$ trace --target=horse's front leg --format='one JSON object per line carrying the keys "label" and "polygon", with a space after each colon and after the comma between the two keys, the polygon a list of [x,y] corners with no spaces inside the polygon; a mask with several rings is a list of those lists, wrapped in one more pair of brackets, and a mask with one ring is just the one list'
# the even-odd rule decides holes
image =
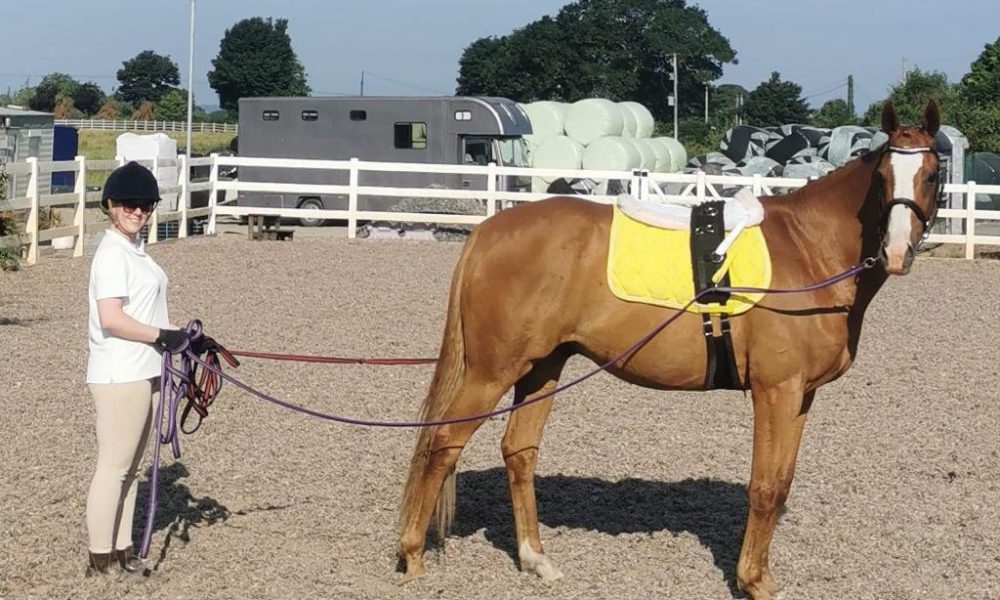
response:
{"label": "horse's front leg", "polygon": [[794,475],[795,463],[808,410],[815,392],[803,393],[798,386],[789,386],[753,388],[754,426],[752,469],[748,493],[750,509],[737,568],[737,586],[755,600],[771,600],[771,594],[778,587],[771,574],[768,560],[769,548],[779,513],[785,502]]}

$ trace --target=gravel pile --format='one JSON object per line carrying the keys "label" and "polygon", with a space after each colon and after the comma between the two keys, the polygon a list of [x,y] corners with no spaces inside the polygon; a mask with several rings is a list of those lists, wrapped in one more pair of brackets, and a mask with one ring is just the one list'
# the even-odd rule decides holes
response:
{"label": "gravel pile", "polygon": [[[152,557],[158,571],[149,580],[84,579],[84,503],[95,454],[92,404],[84,386],[87,260],[47,256],[39,265],[0,277],[0,416],[0,598],[285,598],[460,599],[731,598],[745,513],[751,437],[750,402],[737,392],[669,393],[646,390],[600,375],[561,395],[546,430],[536,482],[546,552],[567,577],[551,586],[517,570],[512,520],[499,446],[505,419],[486,422],[462,456],[455,531],[444,553],[429,553],[427,578],[399,587],[395,551],[396,507],[415,435],[409,430],[368,429],[331,424],[265,404],[228,385],[198,433],[181,437],[183,456],[174,462],[166,448]],[[857,363],[845,377],[820,391],[807,427],[792,492],[772,545],[771,560],[785,600],[958,598],[980,600],[1000,598],[1000,414],[998,369],[1000,262],[921,258],[910,276],[891,280],[869,311]],[[175,323],[201,317],[209,334],[234,349],[350,356],[434,357],[440,342],[448,284],[461,245],[435,242],[298,238],[293,242],[248,242],[242,234],[159,243],[150,250],[171,276],[170,310]],[[432,374],[431,366],[383,367],[278,364],[249,359],[231,372],[266,391],[314,409],[369,419],[403,420],[415,416]],[[591,367],[578,357],[565,370],[567,380]],[[145,478],[140,489],[140,504],[149,492]]]}

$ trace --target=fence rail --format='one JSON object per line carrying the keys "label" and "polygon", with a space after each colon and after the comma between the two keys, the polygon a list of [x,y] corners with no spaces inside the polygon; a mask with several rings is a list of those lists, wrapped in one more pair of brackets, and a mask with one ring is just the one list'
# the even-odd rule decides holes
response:
{"label": "fence rail", "polygon": [[[804,179],[696,174],[574,170],[465,165],[434,165],[362,161],[354,159],[340,161],[258,158],[214,155],[188,160],[184,157],[140,161],[159,175],[160,169],[176,169],[176,181],[161,182],[161,192],[165,197],[177,194],[176,210],[162,203],[150,218],[148,243],[157,243],[160,223],[178,221],[178,238],[187,237],[189,219],[207,217],[206,233],[215,233],[218,216],[262,215],[298,219],[346,219],[348,236],[354,238],[359,220],[441,224],[452,223],[477,224],[511,203],[538,201],[553,194],[503,190],[498,183],[509,176],[561,178],[591,181],[620,181],[635,193],[659,200],[692,202],[721,197],[725,187],[749,186],[755,195],[767,195],[808,184]],[[40,243],[58,238],[72,239],[73,256],[83,256],[84,235],[108,228],[105,221],[85,222],[85,208],[98,206],[100,192],[87,190],[85,183],[88,170],[110,170],[125,160],[89,160],[81,156],[72,161],[42,162],[35,159],[5,165],[8,174],[29,177],[25,195],[8,199],[0,210],[27,211],[26,226],[21,238],[28,265],[37,262]],[[969,183],[944,185],[944,193],[960,199],[960,207],[942,208],[938,214],[943,220],[952,219],[960,221],[959,233],[932,233],[928,242],[964,245],[964,258],[973,259],[976,245],[1000,245],[1000,236],[977,234],[977,221],[1000,221],[1000,210],[978,210],[975,203],[979,195],[1000,195],[1000,186]],[[266,208],[217,203],[218,192],[252,192],[257,191],[296,194],[337,194],[347,197],[347,209]],[[220,168],[245,166],[288,167],[344,172],[346,184],[303,184],[226,180],[219,177]],[[362,175],[386,171],[484,176],[484,189],[444,189],[359,185]],[[409,213],[359,209],[359,196],[441,198],[467,200],[480,214]],[[75,186],[73,192],[53,194],[39,188],[40,175],[56,171],[75,172]],[[41,209],[52,207],[74,208],[73,224],[45,230],[39,228]],[[191,208],[192,192],[209,192],[207,207]],[[210,174],[207,181],[192,181],[190,174],[193,167],[207,167]],[[615,195],[580,195],[601,204],[613,202]]]}
{"label": "fence rail", "polygon": [[[59,119],[54,122],[58,125],[66,125],[81,129],[111,130],[122,131],[181,132],[187,132],[187,122],[155,120],[112,120],[90,119]],[[227,123],[193,122],[191,131],[199,133],[237,133],[238,129],[236,124]]]}

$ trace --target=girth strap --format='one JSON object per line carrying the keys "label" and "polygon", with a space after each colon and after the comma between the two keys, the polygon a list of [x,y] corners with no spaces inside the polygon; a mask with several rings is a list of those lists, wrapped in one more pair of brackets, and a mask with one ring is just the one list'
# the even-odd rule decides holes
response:
{"label": "girth strap", "polygon": [[[695,293],[717,286],[711,278],[721,266],[725,257],[715,255],[714,251],[725,238],[725,232],[723,215],[724,201],[709,201],[693,208],[691,218],[691,251]],[[702,314],[707,354],[707,364],[705,382],[705,389],[741,389],[737,373],[728,315],[724,314],[714,315]],[[713,292],[702,297],[701,303],[725,303],[729,298],[729,293]],[[729,276],[727,272],[717,284],[724,287],[730,286]],[[720,320],[718,335],[713,324],[713,318]]]}

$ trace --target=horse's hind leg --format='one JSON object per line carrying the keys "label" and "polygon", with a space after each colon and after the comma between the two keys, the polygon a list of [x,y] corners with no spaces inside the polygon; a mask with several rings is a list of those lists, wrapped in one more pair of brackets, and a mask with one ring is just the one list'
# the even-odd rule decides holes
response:
{"label": "horse's hind leg", "polygon": [[[501,447],[506,466],[515,524],[519,559],[522,570],[537,573],[544,581],[559,579],[563,575],[544,554],[538,526],[538,517],[534,483],[534,476],[543,428],[552,407],[554,395],[512,412]],[[547,392],[556,386],[567,357],[559,354],[554,354],[546,359],[537,363],[532,370],[516,384],[514,404],[519,404],[528,399]]]}
{"label": "horse's hind leg", "polygon": [[[453,471],[463,448],[484,420],[429,427],[422,432],[416,453],[407,484],[407,496],[404,500],[400,525],[400,555],[405,564],[404,582],[423,575],[425,571],[422,558],[427,532],[436,507],[439,513],[439,535],[442,539],[446,535],[454,505],[454,492],[448,490],[442,491],[443,485],[450,475],[453,486]],[[510,385],[478,382],[466,376],[455,400],[440,418],[444,420],[491,412]],[[439,506],[439,496],[443,501],[444,506]]]}

